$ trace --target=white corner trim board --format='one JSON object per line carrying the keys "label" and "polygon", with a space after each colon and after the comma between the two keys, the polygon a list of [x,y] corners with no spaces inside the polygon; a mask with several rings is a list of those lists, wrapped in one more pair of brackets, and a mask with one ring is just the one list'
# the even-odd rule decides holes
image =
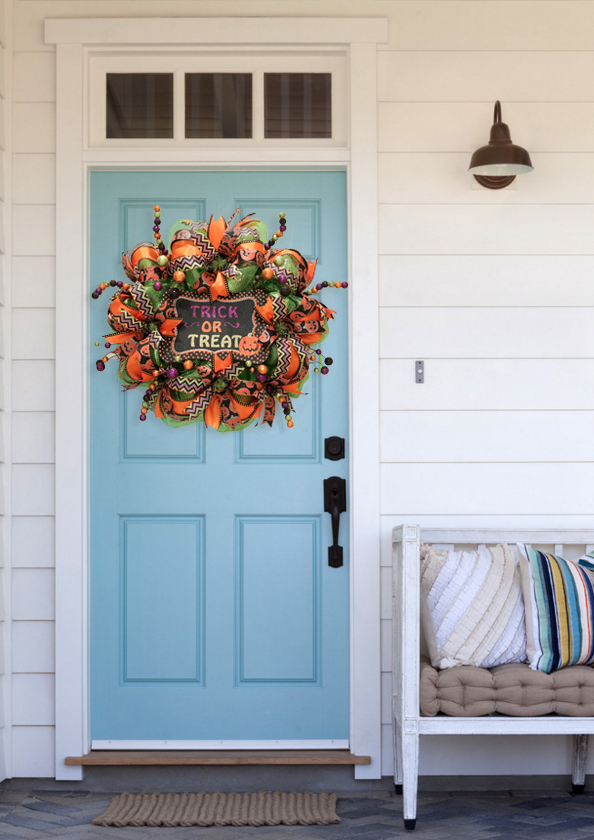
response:
{"label": "white corner trim board", "polygon": [[[350,750],[356,755],[371,755],[371,764],[355,766],[356,778],[381,777],[380,657],[379,384],[379,300],[377,238],[378,233],[376,43],[387,41],[387,21],[382,18],[265,18],[213,18],[178,18],[174,29],[159,18],[48,19],[45,23],[46,43],[57,44],[56,215],[56,391],[56,779],[82,779],[82,767],[64,765],[65,756],[85,755],[91,747],[88,722],[87,504],[87,358],[86,315],[88,299],[86,235],[87,227],[87,181],[90,168],[134,166],[126,149],[88,155],[84,147],[89,47],[110,48],[115,56],[126,56],[133,47],[167,51],[174,44],[191,44],[195,49],[246,43],[263,52],[281,42],[286,49],[304,47],[310,52],[341,44],[347,58],[349,82],[347,100],[350,123],[347,138],[348,156],[341,151],[339,164],[347,171],[349,197],[350,363],[350,451],[351,602],[350,611],[351,675],[351,707]],[[147,150],[135,166],[188,167],[187,152],[158,148]],[[314,159],[312,148],[304,155],[288,148],[285,159],[275,150],[275,164],[293,167],[327,164],[327,152]],[[217,165],[241,161],[243,166],[261,166],[261,151],[229,150],[229,158],[217,151]]]}

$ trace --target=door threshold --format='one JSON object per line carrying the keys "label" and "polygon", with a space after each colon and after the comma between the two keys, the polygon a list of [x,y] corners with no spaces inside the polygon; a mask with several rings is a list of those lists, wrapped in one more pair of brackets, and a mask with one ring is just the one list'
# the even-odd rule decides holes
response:
{"label": "door threshold", "polygon": [[368,765],[372,762],[369,756],[356,756],[346,750],[169,750],[92,750],[85,755],[66,757],[65,764],[71,766],[104,766],[215,765]]}

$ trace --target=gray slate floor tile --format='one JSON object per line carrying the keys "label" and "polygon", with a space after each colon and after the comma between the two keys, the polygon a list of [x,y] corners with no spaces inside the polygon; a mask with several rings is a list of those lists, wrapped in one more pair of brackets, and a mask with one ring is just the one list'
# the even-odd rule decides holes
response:
{"label": "gray slate floor tile", "polygon": [[331,826],[278,827],[148,828],[135,827],[121,828],[92,826],[92,819],[104,811],[112,798],[108,795],[77,791],[3,791],[0,785],[0,840],[40,840],[62,838],[66,840],[399,840],[404,837],[426,840],[594,840],[594,795],[573,796],[564,791],[541,793],[532,791],[440,793],[422,793],[419,797],[417,831],[413,833],[404,831],[402,820],[402,798],[386,792],[339,795],[338,810],[342,823]]}

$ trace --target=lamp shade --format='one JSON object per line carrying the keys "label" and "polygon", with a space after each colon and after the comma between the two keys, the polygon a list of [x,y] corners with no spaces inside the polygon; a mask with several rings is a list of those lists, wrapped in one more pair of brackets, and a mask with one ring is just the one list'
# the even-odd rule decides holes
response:
{"label": "lamp shade", "polygon": [[529,154],[526,149],[512,143],[508,125],[501,121],[501,105],[497,100],[494,111],[494,122],[491,130],[489,143],[481,147],[474,152],[471,159],[469,170],[475,176],[485,176],[489,178],[512,178],[519,174],[523,174],[532,170],[533,168]]}

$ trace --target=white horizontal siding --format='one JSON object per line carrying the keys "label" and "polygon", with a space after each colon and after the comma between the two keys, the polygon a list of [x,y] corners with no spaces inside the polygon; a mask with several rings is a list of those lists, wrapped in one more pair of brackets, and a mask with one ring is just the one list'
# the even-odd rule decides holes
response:
{"label": "white horizontal siding", "polygon": [[50,359],[55,358],[55,320],[54,311],[50,309],[13,309],[12,320],[13,335],[12,340],[12,353],[13,359],[33,360]]}
{"label": "white horizontal siding", "polygon": [[53,673],[55,665],[54,645],[55,641],[54,634],[54,623],[50,621],[34,620],[36,621],[14,621],[12,629],[12,665],[13,673],[24,674],[38,673],[49,674]]}
{"label": "white horizontal siding", "polygon": [[14,204],[30,205],[35,204],[55,204],[56,193],[55,178],[55,154],[42,154],[28,153],[13,155],[13,200]]}
{"label": "white horizontal siding", "polygon": [[413,357],[420,358],[582,358],[594,356],[594,308],[553,308],[549,307],[537,308],[484,307],[470,308],[409,308],[389,307],[381,309],[380,324],[380,357],[385,358]]}
{"label": "white horizontal siding", "polygon": [[381,425],[381,457],[384,462],[436,463],[495,462],[594,462],[594,411],[462,411],[412,411],[382,412]]}
{"label": "white horizontal siding", "polygon": [[48,515],[53,516],[55,495],[54,488],[54,466],[49,464],[14,464],[12,471],[12,510],[14,516],[39,516]]}
{"label": "white horizontal siding", "polygon": [[[382,498],[382,732],[384,772],[392,772],[390,711],[391,625],[387,601],[390,584],[391,527],[406,521],[437,527],[590,527],[594,503],[591,434],[594,405],[594,345],[590,339],[594,314],[594,242],[591,233],[594,216],[594,45],[590,22],[594,4],[581,2],[523,2],[429,0],[397,5],[402,16],[391,24],[390,44],[380,51],[378,66],[379,105],[380,295],[382,309],[380,343]],[[515,773],[563,773],[571,770],[571,739],[496,739],[424,738],[419,772],[426,774],[508,774],[512,755]],[[535,169],[505,190],[494,193],[481,188],[467,172],[472,150],[487,142],[495,98],[502,100],[503,117],[515,141],[529,149]],[[414,383],[415,359],[425,359],[425,384]]]}
{"label": "white horizontal siding", "polygon": [[55,364],[52,360],[37,359],[33,360],[18,360],[12,362],[13,402],[13,410],[18,411],[52,411],[55,407]]}
{"label": "white horizontal siding", "polygon": [[[379,101],[442,102],[470,101],[490,103],[498,99],[504,102],[592,102],[594,98],[594,54],[591,43],[589,51],[520,51],[514,52],[454,51],[450,50],[430,52],[398,51],[380,52],[378,59],[378,97]],[[508,115],[503,111],[504,122]]]}
{"label": "white horizontal siding", "polygon": [[[402,204],[485,204],[485,192],[468,171],[470,152],[446,152],[429,153],[423,152],[383,152],[379,157],[379,199],[381,203]],[[504,191],[495,191],[489,198],[489,205],[530,204],[592,204],[594,195],[594,152],[580,152],[564,155],[552,152],[531,153],[534,173],[528,177],[520,177]]]}
{"label": "white horizontal siding", "polygon": [[16,308],[29,308],[34,301],[36,308],[53,308],[55,304],[55,259],[51,256],[21,256],[12,258],[12,305]]}
{"label": "white horizontal siding", "polygon": [[483,198],[484,203],[479,205],[383,205],[381,209],[379,233],[380,254],[459,254],[496,255],[500,254],[537,255],[594,255],[594,241],[589,233],[594,227],[594,205],[494,205]]}
{"label": "white horizontal siding", "polygon": [[14,103],[13,112],[13,132],[14,146],[21,154],[30,153],[55,153],[55,138],[56,124],[55,107],[54,103],[32,102]]}
{"label": "white horizontal siding", "polygon": [[12,531],[13,537],[13,543],[12,562],[13,568],[41,568],[54,566],[54,547],[55,537],[53,516],[38,516],[27,515],[13,517]]}
{"label": "white horizontal siding", "polygon": [[55,102],[56,94],[56,68],[55,55],[50,53],[30,52],[15,52],[13,62],[13,97],[15,102]]}
{"label": "white horizontal siding", "polygon": [[42,256],[55,255],[55,206],[49,205],[14,205],[12,214],[13,234],[13,254],[17,256]]}
{"label": "white horizontal siding", "polygon": [[12,574],[12,613],[14,621],[54,621],[54,569],[35,569],[15,568]]}
{"label": "white horizontal siding", "polygon": [[55,765],[55,743],[53,726],[15,726],[12,733],[13,743],[13,774],[15,778],[23,777],[30,778],[53,777]]}
{"label": "white horizontal siding", "polygon": [[[442,102],[380,102],[378,108],[378,144],[380,152],[463,152],[468,154],[488,141],[493,112],[493,100],[486,99],[480,102],[468,101]],[[594,152],[594,102],[556,102],[552,104],[541,102],[504,102],[502,104],[505,120],[509,125],[515,142],[527,148],[531,152]],[[537,177],[536,170],[533,175],[524,177]],[[476,3],[482,0],[469,0]]]}
{"label": "white horizontal siding", "polygon": [[381,408],[385,410],[417,409],[422,410],[558,410],[563,409],[594,410],[594,359],[580,359],[578,364],[572,359],[431,359],[425,363],[425,383],[421,385],[415,383],[415,357],[408,359],[385,359],[380,362]]}
{"label": "white horizontal siding", "polygon": [[381,467],[382,515],[398,511],[405,515],[426,514],[455,515],[471,511],[475,514],[591,514],[594,509],[594,463],[447,463],[433,463],[397,464],[385,463]]}
{"label": "white horizontal siding", "polygon": [[55,463],[55,429],[54,414],[50,412],[13,412],[12,419],[12,457],[13,463]]}
{"label": "white horizontal siding", "polygon": [[53,726],[55,718],[55,707],[54,700],[55,690],[53,674],[37,673],[13,673],[12,684],[13,726],[20,726],[32,725],[37,726]]}
{"label": "white horizontal siding", "polygon": [[594,306],[594,256],[552,256],[530,255],[502,256],[446,255],[387,255],[380,258],[380,302],[382,306],[440,307],[517,306],[531,307],[538,306]]}

